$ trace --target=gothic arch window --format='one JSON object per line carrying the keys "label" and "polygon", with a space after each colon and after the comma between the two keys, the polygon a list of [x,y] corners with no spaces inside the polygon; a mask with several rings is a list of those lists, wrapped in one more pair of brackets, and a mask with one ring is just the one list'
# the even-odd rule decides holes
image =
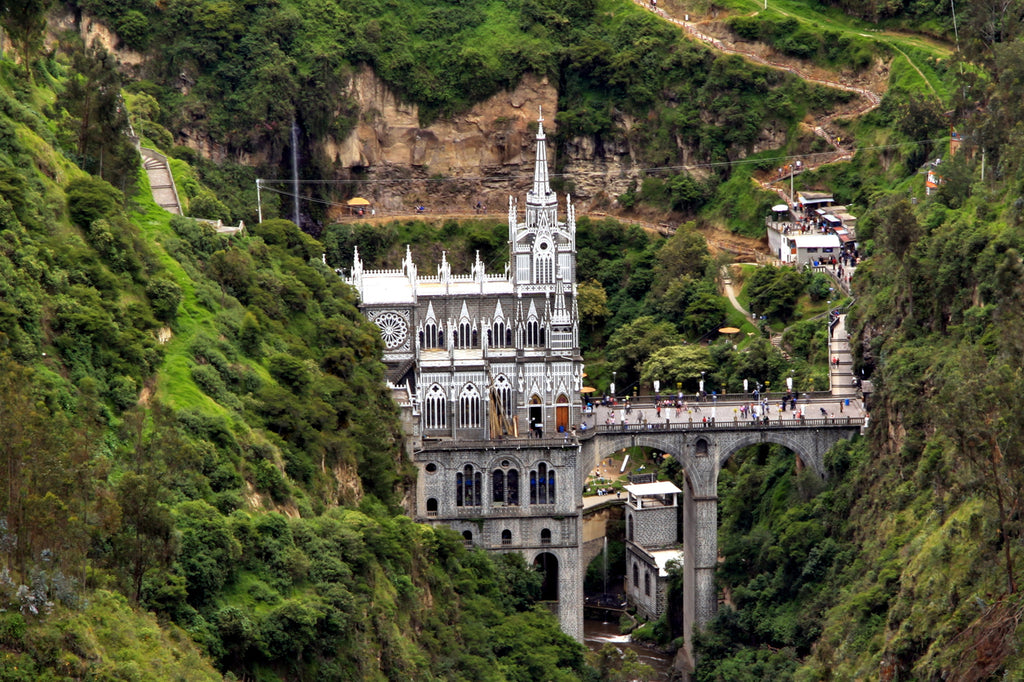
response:
{"label": "gothic arch window", "polygon": [[526,346],[534,346],[541,345],[541,331],[537,319],[531,317],[528,321],[526,327]]}
{"label": "gothic arch window", "polygon": [[649,571],[645,571],[644,576],[644,591],[646,596],[650,596],[651,592],[651,584],[650,575]]}
{"label": "gothic arch window", "polygon": [[496,320],[488,332],[488,342],[495,347],[500,347],[512,344],[506,344],[506,326],[504,320]]}
{"label": "gothic arch window", "polygon": [[634,562],[633,571],[633,586],[634,590],[639,590],[639,572],[638,565]]}
{"label": "gothic arch window", "polygon": [[438,384],[434,383],[428,390],[423,402],[423,413],[424,425],[426,429],[446,429],[447,403],[445,392]]}
{"label": "gothic arch window", "polygon": [[547,464],[542,462],[535,469],[530,471],[530,504],[555,504],[555,470]]}
{"label": "gothic arch window", "polygon": [[546,336],[546,329],[542,326],[539,330],[539,337],[538,346],[545,346],[546,344],[545,340]]}
{"label": "gothic arch window", "polygon": [[506,529],[501,532],[501,545],[512,545],[512,534],[510,530]]}
{"label": "gothic arch window", "polygon": [[467,548],[472,546],[473,542],[473,536],[471,531],[467,530],[462,533],[463,537],[464,543]]}
{"label": "gothic arch window", "polygon": [[513,333],[511,327],[507,327],[505,333],[505,343],[506,347],[513,347]]}
{"label": "gothic arch window", "polygon": [[438,512],[438,500],[435,498],[428,498],[426,504],[427,516],[437,516]]}
{"label": "gothic arch window", "polygon": [[551,544],[552,538],[552,534],[550,529],[545,528],[541,530],[540,536],[540,540],[541,544]]}
{"label": "gothic arch window", "polygon": [[505,375],[499,375],[494,384],[494,392],[499,403],[494,407],[506,416],[511,416],[513,407],[512,398],[512,385]]}
{"label": "gothic arch window", "polygon": [[467,464],[462,471],[456,473],[456,506],[481,506],[482,496],[482,475],[480,471],[475,471],[473,465]]}
{"label": "gothic arch window", "polygon": [[481,425],[481,402],[480,395],[476,387],[470,383],[463,387],[459,400],[459,424],[460,428],[479,428]]}
{"label": "gothic arch window", "polygon": [[535,256],[536,283],[541,284],[550,284],[554,282],[554,262],[553,249],[551,244],[545,240],[541,240],[537,244]]}
{"label": "gothic arch window", "polygon": [[443,347],[443,342],[439,342],[439,334],[437,324],[432,320],[428,320],[424,326],[421,336],[421,344],[424,349],[434,349]]}
{"label": "gothic arch window", "polygon": [[479,337],[477,329],[474,328],[471,333],[471,348],[479,348]]}
{"label": "gothic arch window", "polygon": [[458,328],[458,332],[455,344],[457,348],[469,348],[472,344],[472,337],[473,333],[471,323],[465,319],[460,322]]}

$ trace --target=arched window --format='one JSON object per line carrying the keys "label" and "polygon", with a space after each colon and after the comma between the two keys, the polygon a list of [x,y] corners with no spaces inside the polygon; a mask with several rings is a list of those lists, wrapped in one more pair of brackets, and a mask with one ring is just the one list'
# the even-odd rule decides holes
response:
{"label": "arched window", "polygon": [[506,479],[507,486],[506,503],[511,506],[515,506],[519,504],[519,473],[517,469],[513,469],[508,472]]}
{"label": "arched window", "polygon": [[545,528],[541,530],[540,536],[540,540],[541,544],[551,544],[552,538],[552,534],[550,529]]}
{"label": "arched window", "polygon": [[650,573],[647,571],[645,571],[644,576],[644,591],[646,596],[650,596],[651,592],[650,587]]}
{"label": "arched window", "polygon": [[550,249],[545,253],[539,253],[536,258],[536,282],[540,284],[552,284],[554,281],[554,261]]}
{"label": "arched window", "polygon": [[506,339],[505,343],[506,347],[513,347],[513,340],[512,335],[513,333],[511,327],[507,328],[505,333]]}
{"label": "arched window", "polygon": [[467,384],[463,389],[460,395],[459,402],[459,426],[462,428],[479,428],[481,424],[481,404],[480,395],[475,386],[471,384]]}
{"label": "arched window", "polygon": [[[519,489],[518,470],[514,469],[495,469],[492,473],[492,503],[501,504],[508,506],[518,505]],[[502,467],[507,467],[510,463],[507,461],[502,462]]]}
{"label": "arched window", "polygon": [[510,530],[507,529],[502,531],[501,536],[501,545],[512,545],[512,534]]}
{"label": "arched window", "polygon": [[428,349],[438,348],[443,346],[443,342],[439,344],[438,332],[438,328],[435,322],[431,320],[426,322],[423,333],[422,344],[423,348]]}
{"label": "arched window", "polygon": [[495,469],[492,474],[492,502],[499,503],[504,503],[505,499],[505,472],[500,469]]}
{"label": "arched window", "polygon": [[458,329],[458,336],[455,345],[459,348],[467,348],[471,347],[471,337],[472,335],[471,326],[468,320],[465,319],[460,322]]}
{"label": "arched window", "polygon": [[473,465],[466,464],[462,472],[456,473],[456,506],[480,506],[482,498],[482,473],[474,471]]}
{"label": "arched window", "polygon": [[627,540],[632,542],[634,533],[634,521],[632,516],[630,515],[627,522]]}
{"label": "arched window", "polygon": [[539,324],[536,319],[531,319],[527,322],[526,329],[526,346],[535,346],[540,344],[540,335]]}
{"label": "arched window", "polygon": [[438,512],[438,500],[435,498],[429,498],[426,503],[427,516],[437,516]]}
{"label": "arched window", "polygon": [[467,548],[472,546],[473,541],[473,537],[472,532],[467,530],[462,533],[464,541],[464,543]]}
{"label": "arched window", "polygon": [[554,469],[549,467],[546,463],[540,463],[536,469],[530,471],[530,504],[555,504],[555,490]]}
{"label": "arched window", "polygon": [[427,429],[444,429],[447,425],[447,402],[445,391],[441,388],[439,384],[433,384],[428,391],[423,402],[423,413],[424,427]]}
{"label": "arched window", "polygon": [[494,393],[497,398],[498,404],[494,406],[498,412],[511,417],[513,405],[512,398],[512,386],[510,381],[503,375],[499,375],[494,383]]}
{"label": "arched window", "polygon": [[634,562],[633,571],[633,589],[635,590],[639,589],[639,574],[638,565]]}
{"label": "arched window", "polygon": [[702,439],[698,439],[695,445],[695,456],[704,456],[708,455],[708,444],[706,440]]}
{"label": "arched window", "polygon": [[477,329],[473,328],[471,334],[471,348],[479,348],[479,338]]}
{"label": "arched window", "polygon": [[[501,347],[505,345],[505,334],[506,328],[503,320],[496,320],[493,324],[491,329],[488,333],[488,342],[495,347]],[[493,342],[491,335],[493,331]]]}

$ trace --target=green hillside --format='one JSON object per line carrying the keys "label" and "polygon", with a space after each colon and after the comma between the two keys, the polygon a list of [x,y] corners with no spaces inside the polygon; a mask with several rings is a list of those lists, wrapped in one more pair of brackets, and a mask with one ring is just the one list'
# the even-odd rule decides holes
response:
{"label": "green hillside", "polygon": [[[852,97],[700,46],[639,6],[623,2],[349,3],[80,0],[66,7],[108,20],[125,46],[145,53],[138,80],[119,73],[110,54],[69,34],[46,43],[43,3],[0,2],[0,481],[0,679],[365,679],[544,680],[603,679],[537,602],[538,576],[517,557],[489,558],[446,530],[418,526],[400,513],[414,475],[402,449],[397,412],[384,387],[379,334],[359,315],[354,294],[321,259],[343,264],[354,245],[382,266],[393,262],[406,242],[430,259],[442,243],[466,257],[479,249],[489,266],[502,262],[503,228],[492,223],[324,225],[318,240],[284,220],[253,221],[253,168],[211,162],[178,145],[186,128],[237,152],[263,151],[270,166],[280,163],[294,119],[302,124],[304,149],[351,129],[357,112],[342,85],[353,67],[366,64],[429,119],[460,111],[531,72],[549,76],[559,87],[559,135],[614,141],[628,134],[648,177],[618,199],[623,209],[644,208],[759,235],[765,207],[776,200],[754,181],[788,155],[814,154],[826,143],[801,125]],[[870,113],[829,120],[847,141],[852,159],[815,168],[796,179],[796,188],[828,188],[858,212],[860,252],[850,316],[856,371],[874,383],[869,434],[828,454],[828,481],[793,471],[792,454],[753,448],[732,460],[720,486],[723,608],[697,641],[698,679],[1021,679],[1023,416],[1017,396],[1024,372],[1019,320],[1024,312],[1024,3],[983,1],[956,6],[958,26],[942,2],[785,1],[754,17],[761,2],[695,2],[701,16],[721,11],[724,28],[853,79],[875,59],[888,67],[885,95]],[[783,377],[792,369],[805,387],[823,380],[822,280],[784,267],[746,271],[742,299],[763,305],[795,360],[791,366],[754,328],[744,345],[714,338],[727,309],[714,284],[719,267],[693,223],[666,239],[619,221],[581,219],[579,261],[589,380],[606,386],[613,370],[636,382],[678,371],[680,383],[706,370],[717,387],[734,388],[747,376]],[[248,234],[231,238],[155,206],[128,125],[146,141],[170,153],[186,200],[226,219],[246,219]],[[926,196],[920,167],[940,156],[941,187]],[[786,132],[780,148],[750,153],[768,124]],[[678,647],[678,623],[667,618],[647,631]],[[331,161],[308,155],[303,173],[330,175]],[[679,169],[685,148],[712,171]],[[947,150],[950,127],[965,139],[957,155]],[[850,52],[830,52],[826,26]]]}
{"label": "green hillside", "polygon": [[454,533],[417,526],[396,512],[412,477],[401,447],[396,409],[385,391],[379,334],[356,309],[354,294],[319,258],[325,248],[287,221],[265,221],[242,239],[219,236],[210,228],[155,207],[136,157],[116,157],[95,144],[107,175],[124,180],[126,193],[76,167],[76,134],[93,126],[125,132],[119,110],[98,108],[92,120],[76,117],[74,83],[84,75],[59,55],[40,61],[31,81],[10,59],[0,62],[0,273],[0,650],[2,679],[204,679],[227,673],[235,679],[537,679],[537,670],[558,670],[557,679],[579,679],[585,668],[582,647],[561,633],[550,613],[534,610],[540,579],[517,555],[495,560],[468,550]]}

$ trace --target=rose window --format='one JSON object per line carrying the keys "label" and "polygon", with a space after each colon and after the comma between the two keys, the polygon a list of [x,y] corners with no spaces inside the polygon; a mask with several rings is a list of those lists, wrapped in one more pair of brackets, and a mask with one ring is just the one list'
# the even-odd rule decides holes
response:
{"label": "rose window", "polygon": [[391,312],[387,312],[380,315],[374,320],[381,331],[381,336],[387,349],[395,349],[403,344],[407,336],[408,326],[405,320],[398,314]]}

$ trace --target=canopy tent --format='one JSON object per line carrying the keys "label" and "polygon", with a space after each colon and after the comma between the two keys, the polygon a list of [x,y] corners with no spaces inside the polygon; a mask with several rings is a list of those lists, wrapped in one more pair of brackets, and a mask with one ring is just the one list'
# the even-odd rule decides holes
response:
{"label": "canopy tent", "polygon": [[358,215],[364,215],[371,204],[370,200],[360,197],[353,197],[346,202],[347,205],[351,214]]}

